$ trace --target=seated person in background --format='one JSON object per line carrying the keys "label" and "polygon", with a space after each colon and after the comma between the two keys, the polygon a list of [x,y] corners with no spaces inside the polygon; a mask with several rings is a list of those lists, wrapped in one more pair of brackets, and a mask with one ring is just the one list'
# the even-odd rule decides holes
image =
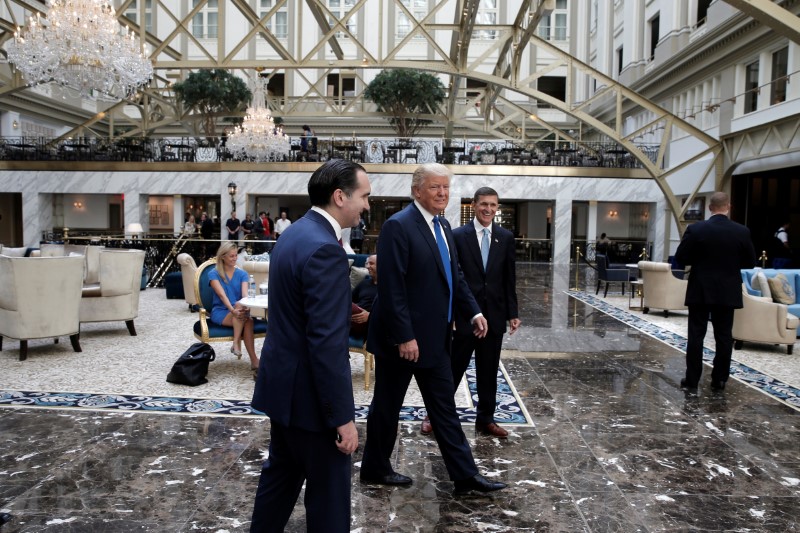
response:
{"label": "seated person in background", "polygon": [[195,234],[197,230],[197,226],[195,222],[195,217],[192,215],[190,215],[184,225],[183,229],[183,233],[189,237],[191,237]]}
{"label": "seated person in background", "polygon": [[211,321],[217,324],[230,327],[234,329],[233,344],[230,350],[236,357],[241,357],[241,341],[243,336],[250,361],[254,379],[259,365],[259,360],[255,350],[254,339],[254,323],[249,314],[249,309],[237,302],[247,293],[249,278],[246,272],[236,267],[238,256],[237,243],[229,241],[221,244],[216,255],[216,268],[208,273],[209,284],[214,292],[213,303],[210,317]]}
{"label": "seated person in background", "polygon": [[356,286],[352,293],[352,311],[350,335],[357,338],[366,338],[368,320],[374,300],[377,294],[377,255],[370,255],[366,261],[366,265],[369,275]]}
{"label": "seated person in background", "polygon": [[612,241],[607,237],[606,233],[602,233],[600,237],[596,243],[596,253],[607,254],[608,248]]}

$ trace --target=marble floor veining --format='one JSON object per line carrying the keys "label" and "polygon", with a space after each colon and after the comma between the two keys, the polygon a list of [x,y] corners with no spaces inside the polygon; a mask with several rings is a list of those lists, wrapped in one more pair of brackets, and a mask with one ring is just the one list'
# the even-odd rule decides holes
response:
{"label": "marble floor veining", "polygon": [[[415,479],[411,488],[386,488],[359,483],[360,450],[353,455],[352,532],[582,531],[799,531],[800,523],[800,411],[735,379],[722,393],[709,390],[707,371],[697,393],[685,393],[677,386],[684,369],[684,355],[674,347],[566,294],[572,283],[567,269],[521,263],[517,268],[522,329],[506,340],[503,358],[506,372],[534,425],[511,426],[508,440],[477,436],[470,425],[464,427],[480,469],[486,476],[509,483],[509,489],[486,496],[455,497],[434,439],[419,434],[419,423],[402,422],[394,462],[397,470]],[[255,417],[198,416],[0,407],[0,510],[14,517],[0,532],[76,531],[233,532],[248,530],[253,496],[267,445],[269,420]],[[300,501],[286,530],[305,531],[304,509]],[[800,376],[790,371],[781,379],[796,386]],[[365,439],[365,424],[359,423],[360,439]]]}

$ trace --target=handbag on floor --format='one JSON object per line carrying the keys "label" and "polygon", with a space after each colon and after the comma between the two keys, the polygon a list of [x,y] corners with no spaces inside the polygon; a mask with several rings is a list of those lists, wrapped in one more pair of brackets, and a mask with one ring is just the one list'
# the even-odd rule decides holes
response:
{"label": "handbag on floor", "polygon": [[173,366],[166,379],[167,382],[192,386],[204,384],[209,381],[206,379],[209,363],[215,359],[215,353],[212,347],[206,343],[195,343],[180,356]]}

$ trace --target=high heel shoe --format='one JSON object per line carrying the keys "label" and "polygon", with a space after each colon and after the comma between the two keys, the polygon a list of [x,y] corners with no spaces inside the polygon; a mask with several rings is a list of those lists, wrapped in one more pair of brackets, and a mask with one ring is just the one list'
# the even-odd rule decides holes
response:
{"label": "high heel shoe", "polygon": [[238,358],[236,359],[241,359],[242,355],[242,354],[241,350],[238,350],[231,346],[230,351],[231,349],[231,353],[235,355]]}

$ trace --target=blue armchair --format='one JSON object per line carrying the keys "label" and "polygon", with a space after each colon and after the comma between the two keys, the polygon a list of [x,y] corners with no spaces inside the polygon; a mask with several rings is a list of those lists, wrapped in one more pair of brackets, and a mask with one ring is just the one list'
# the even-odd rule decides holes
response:
{"label": "blue armchair", "polygon": [[[233,341],[233,328],[216,324],[210,321],[209,317],[213,302],[213,289],[209,286],[208,274],[216,265],[216,259],[209,259],[199,266],[195,275],[194,291],[199,307],[199,320],[195,322],[193,330],[195,337],[202,342],[212,342]],[[254,325],[255,338],[261,338],[266,337],[267,321],[256,319]]]}
{"label": "blue armchair", "polygon": [[604,298],[607,296],[609,283],[614,282],[620,282],[622,287],[622,294],[625,295],[625,285],[630,279],[630,272],[628,268],[610,268],[607,256],[603,254],[596,254],[596,258],[598,279],[596,293],[598,295],[601,282],[605,282]]}

